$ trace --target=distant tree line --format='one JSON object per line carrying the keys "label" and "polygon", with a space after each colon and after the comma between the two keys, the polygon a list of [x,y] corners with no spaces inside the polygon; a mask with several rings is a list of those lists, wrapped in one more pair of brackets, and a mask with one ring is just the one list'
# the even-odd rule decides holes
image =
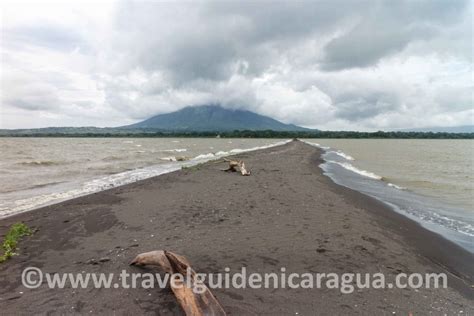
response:
{"label": "distant tree line", "polygon": [[265,130],[261,131],[241,130],[234,130],[236,131],[220,132],[205,131],[199,132],[170,132],[138,131],[122,132],[118,133],[114,132],[92,133],[89,132],[65,133],[56,132],[52,133],[45,132],[37,133],[0,133],[0,137],[124,137],[145,138],[182,137],[198,137],[213,138],[217,137],[226,138],[329,138],[370,139],[474,139],[474,133],[416,132],[382,132],[384,131],[370,132],[342,131],[281,131]]}

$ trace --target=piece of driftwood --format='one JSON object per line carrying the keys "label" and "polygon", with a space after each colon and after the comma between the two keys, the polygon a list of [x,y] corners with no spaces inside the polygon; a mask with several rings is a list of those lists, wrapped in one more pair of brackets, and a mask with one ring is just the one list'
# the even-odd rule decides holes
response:
{"label": "piece of driftwood", "polygon": [[242,161],[240,161],[240,166],[239,164],[241,173],[243,176],[247,176],[250,175],[250,171],[247,170],[245,166],[245,163]]}
{"label": "piece of driftwood", "polygon": [[238,170],[235,168],[239,168],[241,173],[243,176],[247,176],[250,175],[250,171],[247,170],[245,166],[245,163],[241,160],[237,161],[231,160],[224,158],[224,161],[229,163],[229,167],[227,169],[223,169],[223,171],[230,171],[235,172]]}
{"label": "piece of driftwood", "polygon": [[[171,288],[180,305],[188,316],[225,316],[226,314],[223,308],[208,288],[202,283],[197,284],[195,279],[196,273],[192,268],[188,260],[183,256],[164,250],[158,250],[140,254],[129,264],[138,266],[151,265],[155,265],[159,266],[167,273],[171,275],[176,274],[180,274],[184,277],[180,280],[175,278],[174,287],[171,281]],[[200,290],[194,290],[198,285]],[[191,280],[186,279],[191,275]],[[187,272],[189,268],[190,273]]]}

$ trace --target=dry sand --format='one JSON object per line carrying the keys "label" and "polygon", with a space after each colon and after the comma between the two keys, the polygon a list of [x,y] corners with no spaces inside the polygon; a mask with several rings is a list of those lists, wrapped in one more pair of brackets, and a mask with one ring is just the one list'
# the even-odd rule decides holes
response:
{"label": "dry sand", "polygon": [[[35,266],[48,273],[81,272],[119,273],[123,269],[132,272],[152,272],[156,270],[127,266],[137,253],[160,249],[167,249],[186,256],[198,272],[212,273],[223,272],[226,266],[235,272],[246,266],[248,272],[279,272],[283,266],[287,272],[306,273],[367,273],[381,272],[391,279],[398,272],[411,273],[444,272],[449,274],[449,289],[366,289],[343,295],[338,289],[217,289],[212,291],[230,315],[344,315],[351,314],[374,315],[415,315],[474,314],[472,279],[473,255],[395,213],[377,201],[351,190],[333,184],[319,169],[321,151],[300,142],[292,142],[286,145],[239,155],[253,174],[248,177],[220,171],[226,165],[209,162],[197,168],[179,171],[39,209],[0,221],[0,235],[4,235],[12,222],[23,221],[39,231],[21,242],[18,255],[0,266],[0,314],[63,313],[98,314],[149,314],[172,315],[182,313],[169,289],[48,289],[45,284],[37,289],[28,290],[21,285],[20,276],[24,267]],[[111,260],[95,264],[91,261],[105,257]]]}

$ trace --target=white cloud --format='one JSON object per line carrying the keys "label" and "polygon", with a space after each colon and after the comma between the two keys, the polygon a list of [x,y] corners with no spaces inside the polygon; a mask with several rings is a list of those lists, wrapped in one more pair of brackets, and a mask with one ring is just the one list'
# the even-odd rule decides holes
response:
{"label": "white cloud", "polygon": [[250,2],[242,4],[200,1],[194,4],[133,1],[70,2],[45,2],[9,1],[2,3],[2,97],[0,128],[11,128],[75,125],[117,126],[191,105],[214,103],[251,110],[290,123],[323,129],[350,129],[369,130],[424,126],[473,124],[472,72],[472,3],[464,1],[360,1],[356,7],[330,1],[308,2],[289,2],[271,6],[264,2]]}

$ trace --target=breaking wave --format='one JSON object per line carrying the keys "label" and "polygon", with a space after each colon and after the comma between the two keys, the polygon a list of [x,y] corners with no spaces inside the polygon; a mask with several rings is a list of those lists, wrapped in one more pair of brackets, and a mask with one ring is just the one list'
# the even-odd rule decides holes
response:
{"label": "breaking wave", "polygon": [[337,151],[330,151],[333,153],[347,160],[354,161],[355,159],[351,156],[339,150]]}
{"label": "breaking wave", "polygon": [[405,188],[392,183],[391,183],[386,184],[390,187],[392,187],[399,190],[405,190]]}
{"label": "breaking wave", "polygon": [[25,162],[22,162],[18,163],[19,165],[28,166],[46,166],[59,165],[64,164],[64,162],[52,161],[29,161]]}
{"label": "breaking wave", "polygon": [[161,150],[161,152],[185,152],[188,150],[185,148],[177,148],[175,149],[169,149]]}
{"label": "breaking wave", "polygon": [[376,174],[369,171],[363,170],[356,167],[349,163],[332,161],[326,161],[327,163],[331,163],[339,165],[344,168],[358,174],[369,178],[378,180],[382,180],[382,177]]}
{"label": "breaking wave", "polygon": [[[331,178],[335,183],[348,187],[373,197],[387,204],[395,211],[416,221],[426,228],[440,234],[456,243],[471,252],[474,252],[474,247],[472,244],[472,237],[474,237],[474,226],[469,218],[465,216],[463,212],[446,205],[441,204],[426,197],[410,191],[403,187],[387,181],[383,177],[372,172],[360,169],[348,162],[352,157],[339,150],[322,146],[320,144],[304,141],[308,144],[326,150],[322,156],[325,162],[321,166],[325,174]],[[337,167],[341,167],[359,176],[352,177]]]}
{"label": "breaking wave", "polygon": [[[75,183],[76,188],[66,191],[43,194],[28,198],[16,200],[11,204],[4,203],[0,204],[0,218],[5,217],[55,203],[119,186],[131,183],[148,178],[175,171],[180,169],[184,166],[191,166],[221,157],[233,154],[274,147],[288,143],[289,141],[282,141],[267,145],[245,149],[235,149],[228,151],[221,151],[214,153],[201,154],[191,159],[186,157],[187,161],[182,161],[177,157],[173,156],[169,157],[164,157],[161,159],[170,159],[168,163],[163,163],[143,168],[135,169],[113,174],[81,183]],[[42,165],[56,162],[44,162],[30,162],[34,165]]]}

